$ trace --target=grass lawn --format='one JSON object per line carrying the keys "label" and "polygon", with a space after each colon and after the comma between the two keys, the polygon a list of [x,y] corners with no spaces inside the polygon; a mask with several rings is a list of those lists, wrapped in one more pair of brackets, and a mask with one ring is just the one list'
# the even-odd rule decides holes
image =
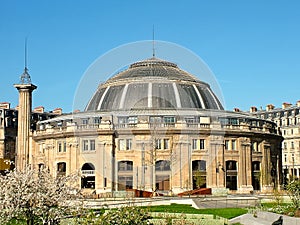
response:
{"label": "grass lawn", "polygon": [[225,218],[230,219],[244,214],[248,212],[248,210],[247,209],[239,208],[228,208],[208,209],[196,209],[189,205],[176,204],[172,204],[170,205],[154,206],[144,207],[140,207],[147,209],[151,212],[160,212],[173,213],[194,214],[210,214],[219,216]]}

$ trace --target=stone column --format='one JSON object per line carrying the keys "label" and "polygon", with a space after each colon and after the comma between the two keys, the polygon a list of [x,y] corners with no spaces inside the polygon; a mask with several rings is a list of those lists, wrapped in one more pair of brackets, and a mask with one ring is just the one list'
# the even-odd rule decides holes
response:
{"label": "stone column", "polygon": [[262,170],[262,191],[268,192],[272,192],[273,188],[272,184],[272,178],[270,173],[271,169],[271,158],[270,147],[271,147],[269,143],[265,142],[263,145],[263,153]]}
{"label": "stone column", "polygon": [[29,143],[30,129],[31,114],[32,100],[32,91],[36,89],[38,87],[30,83],[25,83],[23,84],[15,84],[14,86],[19,92],[19,97],[18,120],[18,129],[17,138],[16,161],[16,169],[20,170],[24,170],[29,163],[30,151]]}
{"label": "stone column", "polygon": [[251,144],[249,139],[246,138],[242,141],[241,146],[240,156],[239,171],[239,177],[241,178],[240,187],[240,192],[244,193],[248,193],[251,191],[253,191],[252,180],[252,159],[251,148]]}

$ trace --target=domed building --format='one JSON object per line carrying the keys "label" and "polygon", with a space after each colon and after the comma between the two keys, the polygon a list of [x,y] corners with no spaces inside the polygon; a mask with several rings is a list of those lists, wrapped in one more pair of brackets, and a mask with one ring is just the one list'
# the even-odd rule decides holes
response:
{"label": "domed building", "polygon": [[213,194],[236,193],[249,193],[253,191],[267,192],[279,187],[282,181],[281,148],[282,137],[278,134],[275,123],[254,117],[247,113],[236,111],[225,111],[221,103],[208,84],[198,79],[191,74],[180,69],[176,64],[156,58],[153,58],[134,63],[127,69],[117,74],[100,85],[86,106],[85,111],[71,114],[66,114],[49,119],[39,121],[35,130],[32,135],[32,151],[29,157],[30,164],[36,167],[46,167],[55,175],[65,175],[77,170],[81,171],[82,176],[80,182],[82,188],[94,190],[97,194],[106,193],[116,193],[133,189],[167,194],[171,192],[177,194],[186,191],[202,188],[211,188]]}

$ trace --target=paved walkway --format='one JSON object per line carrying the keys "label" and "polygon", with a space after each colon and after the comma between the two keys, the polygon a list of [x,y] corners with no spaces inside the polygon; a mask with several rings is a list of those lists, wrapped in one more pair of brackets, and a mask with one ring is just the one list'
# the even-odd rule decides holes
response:
{"label": "paved walkway", "polygon": [[[258,212],[257,215],[257,217],[254,217],[253,214],[245,214],[241,216],[234,218],[229,221],[230,223],[231,224],[240,222],[238,223],[240,223],[244,225],[270,225],[280,217],[281,215],[269,212]],[[297,218],[285,216],[283,214],[283,225],[300,225],[300,218]]]}

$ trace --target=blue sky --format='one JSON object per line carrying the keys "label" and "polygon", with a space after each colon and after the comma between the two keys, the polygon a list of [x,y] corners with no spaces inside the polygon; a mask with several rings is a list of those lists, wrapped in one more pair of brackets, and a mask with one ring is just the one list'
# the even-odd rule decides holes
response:
{"label": "blue sky", "polygon": [[[1,78],[0,87],[0,102],[11,102],[13,107],[17,105],[18,99],[17,91],[12,85],[17,82],[24,68],[24,40],[28,36],[28,67],[33,83],[39,87],[33,94],[33,107],[43,105],[48,111],[60,106],[66,112],[72,111],[73,97],[80,79],[91,64],[100,56],[114,48],[127,43],[152,39],[152,27],[155,26],[155,39],[175,43],[189,49],[199,56],[210,68],[214,73],[221,87],[227,109],[232,110],[235,106],[246,111],[251,106],[264,107],[271,102],[279,108],[282,102],[290,102],[294,104],[300,97],[299,83],[300,79],[300,1],[244,1],[238,0],[220,1],[208,1],[196,0],[184,1],[168,0],[160,1],[156,0],[148,1],[127,0],[111,1],[63,1],[59,0],[45,1],[17,1],[13,0],[9,1],[0,0],[0,74]],[[159,48],[156,53],[159,57]],[[201,75],[196,75],[201,79]]]}

